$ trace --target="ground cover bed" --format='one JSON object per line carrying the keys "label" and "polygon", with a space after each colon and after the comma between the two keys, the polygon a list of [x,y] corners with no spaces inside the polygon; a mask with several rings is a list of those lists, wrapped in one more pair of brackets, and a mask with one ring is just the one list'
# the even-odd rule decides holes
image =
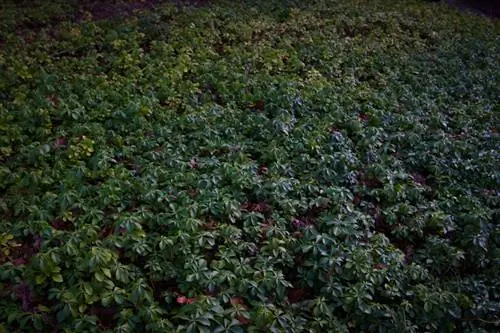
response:
{"label": "ground cover bed", "polygon": [[174,1],[109,1],[107,6],[75,1],[1,2],[0,24],[0,332],[492,332],[499,328],[500,299],[499,260],[499,106],[500,86],[499,41],[500,25],[496,20],[464,13],[442,4],[422,1],[259,1],[178,2]]}

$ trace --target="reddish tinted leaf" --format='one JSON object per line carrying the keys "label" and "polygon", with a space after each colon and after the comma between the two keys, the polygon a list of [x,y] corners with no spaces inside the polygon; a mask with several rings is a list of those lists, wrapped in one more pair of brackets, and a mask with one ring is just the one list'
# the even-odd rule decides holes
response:
{"label": "reddish tinted leaf", "polygon": [[60,104],[60,102],[56,95],[51,95],[46,98],[50,103],[51,103],[53,107],[58,107]]}
{"label": "reddish tinted leaf", "polygon": [[194,157],[190,160],[189,164],[190,168],[194,169],[198,167],[197,159]]}
{"label": "reddish tinted leaf", "polygon": [[27,259],[22,257],[23,258],[18,258],[11,261],[15,266],[18,266],[26,264],[28,262]]}
{"label": "reddish tinted leaf", "polygon": [[298,229],[306,226],[307,224],[306,222],[296,218],[293,218],[292,220],[292,224],[294,228]]}
{"label": "reddish tinted leaf", "polygon": [[270,212],[272,209],[272,207],[268,204],[264,202],[254,203],[246,202],[242,204],[241,208],[242,210],[255,212],[266,213]]}
{"label": "reddish tinted leaf", "polygon": [[198,196],[199,192],[197,189],[193,189],[188,191],[188,195],[192,198],[194,198]]}
{"label": "reddish tinted leaf", "polygon": [[238,297],[232,297],[230,300],[231,305],[235,306],[240,305],[244,305],[244,302],[242,298]]}
{"label": "reddish tinted leaf", "polygon": [[242,325],[246,325],[250,324],[251,320],[247,318],[242,315],[238,315],[237,318],[237,319]]}
{"label": "reddish tinted leaf", "polygon": [[366,114],[362,113],[359,115],[359,119],[364,122],[368,121],[369,120],[369,116]]}
{"label": "reddish tinted leaf", "polygon": [[262,175],[266,175],[268,174],[268,170],[267,166],[263,165],[262,164],[259,168],[258,174]]}
{"label": "reddish tinted leaf", "polygon": [[250,106],[251,109],[261,111],[264,109],[265,103],[263,100],[260,100],[253,102]]}
{"label": "reddish tinted leaf", "polygon": [[426,184],[426,179],[423,175],[416,172],[415,171],[412,175],[413,181],[417,184],[423,186],[427,185]]}
{"label": "reddish tinted leaf", "polygon": [[217,223],[212,220],[207,221],[204,225],[204,228],[210,230],[218,229],[217,228]]}
{"label": "reddish tinted leaf", "polygon": [[61,138],[57,138],[54,142],[54,147],[57,148],[66,147],[67,145],[67,141],[65,137],[59,137]]}
{"label": "reddish tinted leaf", "polygon": [[101,237],[104,238],[108,237],[112,232],[112,228],[108,227],[106,227],[101,229]]}
{"label": "reddish tinted leaf", "polygon": [[64,221],[61,219],[54,219],[51,224],[54,229],[60,230],[64,230],[65,228],[65,221]]}

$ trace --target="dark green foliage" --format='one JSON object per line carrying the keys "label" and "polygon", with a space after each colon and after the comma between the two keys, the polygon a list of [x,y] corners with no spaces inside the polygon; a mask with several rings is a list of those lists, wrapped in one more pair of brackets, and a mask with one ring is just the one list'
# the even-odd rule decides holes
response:
{"label": "dark green foliage", "polygon": [[0,332],[487,332],[497,330],[500,310],[498,122],[500,86],[499,23],[418,1],[325,1],[303,3],[278,1],[218,2],[209,7],[162,5],[152,12],[96,21],[83,14],[76,23],[69,7],[53,3],[48,7],[6,7],[0,18]]}

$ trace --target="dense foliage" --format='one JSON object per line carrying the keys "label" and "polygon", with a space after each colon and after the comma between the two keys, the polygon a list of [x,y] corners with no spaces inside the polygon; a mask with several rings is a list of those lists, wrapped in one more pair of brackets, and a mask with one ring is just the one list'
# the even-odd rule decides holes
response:
{"label": "dense foliage", "polygon": [[97,20],[90,11],[75,14],[73,2],[41,2],[42,6],[2,5],[0,25],[0,332],[486,332],[498,329],[500,312],[498,123],[500,87],[499,23],[422,1],[270,1],[216,2],[209,6],[160,5],[154,10]]}

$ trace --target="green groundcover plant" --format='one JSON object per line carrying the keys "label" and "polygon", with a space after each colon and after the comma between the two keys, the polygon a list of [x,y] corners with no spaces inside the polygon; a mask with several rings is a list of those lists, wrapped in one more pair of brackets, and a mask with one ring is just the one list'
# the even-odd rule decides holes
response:
{"label": "green groundcover plant", "polygon": [[495,20],[459,12],[444,5],[422,1],[318,1],[263,1],[182,3],[157,0],[154,10],[130,5],[121,15],[100,15],[94,7],[79,7],[78,1],[2,2],[0,13],[0,332],[491,332],[499,329],[500,297],[499,163],[500,25]]}

